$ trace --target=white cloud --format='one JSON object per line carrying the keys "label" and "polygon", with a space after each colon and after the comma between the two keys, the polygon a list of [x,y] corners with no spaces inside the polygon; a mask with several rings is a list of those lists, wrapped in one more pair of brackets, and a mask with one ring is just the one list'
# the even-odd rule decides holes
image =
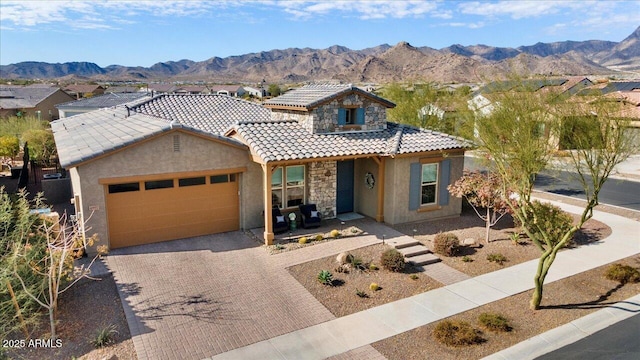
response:
{"label": "white cloud", "polygon": [[[494,17],[505,16],[509,16],[514,19],[519,19],[524,18],[535,17],[557,13],[560,9],[577,5],[571,1],[509,1],[487,2],[473,1],[475,2],[463,2],[458,5],[458,10],[464,14],[477,15]],[[584,6],[585,2],[580,2]]]}
{"label": "white cloud", "polygon": [[354,16],[364,20],[372,19],[420,17],[433,13],[438,7],[437,2],[433,1],[349,1],[341,0],[339,1],[280,1],[276,3],[286,12],[302,19],[308,19],[315,16],[337,13],[341,16]]}

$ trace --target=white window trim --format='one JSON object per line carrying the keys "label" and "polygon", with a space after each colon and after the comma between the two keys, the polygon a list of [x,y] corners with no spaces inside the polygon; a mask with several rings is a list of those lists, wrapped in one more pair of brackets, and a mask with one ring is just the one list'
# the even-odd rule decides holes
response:
{"label": "white window trim", "polygon": [[[430,206],[438,204],[439,184],[440,173],[440,166],[437,162],[435,163],[425,163],[421,164],[421,172],[420,197],[420,206]],[[436,177],[435,181],[431,182],[426,182],[422,179],[423,171],[424,166],[433,166],[434,164],[436,167]],[[424,186],[430,186],[435,185],[434,197],[434,201],[429,203],[423,203],[422,194]]]}

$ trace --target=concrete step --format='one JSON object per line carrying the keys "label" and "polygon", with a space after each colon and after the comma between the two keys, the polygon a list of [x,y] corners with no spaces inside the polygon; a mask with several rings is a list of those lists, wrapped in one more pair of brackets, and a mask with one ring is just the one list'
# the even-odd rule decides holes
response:
{"label": "concrete step", "polygon": [[397,249],[400,249],[409,247],[422,244],[420,242],[414,239],[407,237],[400,237],[400,238],[389,240],[388,243],[390,245]]}
{"label": "concrete step", "polygon": [[442,261],[441,260],[441,259],[434,255],[430,253],[426,254],[424,254],[412,257],[408,259],[408,262],[414,265],[418,266],[422,265],[426,265],[438,262]]}
{"label": "concrete step", "polygon": [[431,252],[428,248],[423,245],[419,244],[421,245],[415,245],[398,249],[405,257],[406,258],[408,258],[424,254],[431,253]]}

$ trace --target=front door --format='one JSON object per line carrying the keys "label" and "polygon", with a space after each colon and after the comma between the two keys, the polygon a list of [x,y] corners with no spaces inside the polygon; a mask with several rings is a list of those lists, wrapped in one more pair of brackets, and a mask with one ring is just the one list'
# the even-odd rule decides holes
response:
{"label": "front door", "polygon": [[354,206],[354,160],[337,161],[337,187],[336,210],[337,214],[349,212],[353,212]]}

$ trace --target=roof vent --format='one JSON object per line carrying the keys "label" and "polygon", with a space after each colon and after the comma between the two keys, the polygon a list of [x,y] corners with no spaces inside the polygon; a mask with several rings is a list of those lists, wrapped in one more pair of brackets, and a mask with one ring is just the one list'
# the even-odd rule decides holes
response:
{"label": "roof vent", "polygon": [[180,152],[180,135],[174,135],[173,138],[173,151],[176,152]]}

